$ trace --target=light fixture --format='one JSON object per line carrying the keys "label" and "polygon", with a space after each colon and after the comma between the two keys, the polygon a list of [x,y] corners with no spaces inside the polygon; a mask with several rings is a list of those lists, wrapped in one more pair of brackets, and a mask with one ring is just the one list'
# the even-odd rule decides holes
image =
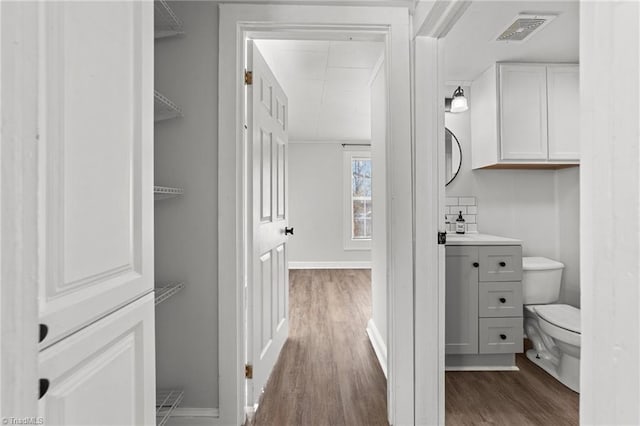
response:
{"label": "light fixture", "polygon": [[451,107],[450,111],[453,113],[457,113],[462,112],[468,110],[468,103],[463,90],[459,85],[458,87],[453,93],[453,97],[451,103]]}

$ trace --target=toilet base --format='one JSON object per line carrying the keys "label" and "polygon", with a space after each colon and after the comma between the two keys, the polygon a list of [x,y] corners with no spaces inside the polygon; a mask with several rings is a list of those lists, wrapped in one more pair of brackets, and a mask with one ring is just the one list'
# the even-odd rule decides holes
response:
{"label": "toilet base", "polygon": [[547,356],[535,349],[529,349],[526,353],[527,358],[544,370],[565,386],[577,393],[580,393],[579,378],[580,369],[579,371],[580,360],[564,353],[560,357],[558,361],[554,362],[557,358]]}

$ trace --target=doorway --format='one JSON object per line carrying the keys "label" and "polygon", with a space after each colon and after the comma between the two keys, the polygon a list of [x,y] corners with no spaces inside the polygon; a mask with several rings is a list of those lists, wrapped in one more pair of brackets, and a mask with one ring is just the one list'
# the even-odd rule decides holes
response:
{"label": "doorway", "polygon": [[[289,299],[289,337],[273,365],[265,366],[266,351],[273,350],[274,344],[263,351],[257,346],[247,352],[247,364],[252,365],[254,376],[247,384],[249,412],[259,405],[254,424],[331,423],[386,424],[386,339],[387,335],[386,242],[386,89],[384,43],[376,35],[374,40],[264,39],[250,40],[253,60],[246,68],[253,71],[253,85],[246,89],[254,107],[248,107],[248,136],[252,147],[265,140],[259,116],[270,109],[262,93],[283,93],[282,99],[274,101],[288,107],[284,119],[288,144],[283,144],[286,178],[281,187],[286,190],[285,220],[291,232],[280,252],[285,253],[291,269]],[[263,285],[255,281],[248,286],[247,323],[247,348],[256,341],[256,333],[264,333],[263,323],[254,320],[265,312],[259,299]],[[265,80],[255,63],[262,58],[273,74],[275,88],[265,88]],[[253,172],[264,169],[260,158],[254,165]],[[253,221],[265,222],[264,214],[253,215]],[[271,373],[268,385],[261,371],[266,369]],[[255,177],[253,191],[264,193],[262,184],[255,188]],[[254,245],[263,245],[254,234]],[[258,202],[255,195],[247,198]]]}

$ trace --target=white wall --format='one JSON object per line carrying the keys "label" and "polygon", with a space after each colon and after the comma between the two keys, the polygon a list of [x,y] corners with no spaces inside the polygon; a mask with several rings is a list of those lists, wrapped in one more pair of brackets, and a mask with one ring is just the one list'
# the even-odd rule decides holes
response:
{"label": "white wall", "polygon": [[[563,277],[561,301],[580,307],[579,282],[579,168],[575,168],[556,171],[550,170],[471,170],[471,136],[470,110],[459,114],[445,113],[445,125],[457,136],[462,148],[462,164],[460,172],[454,181],[446,187],[446,196],[459,196],[472,195],[478,198],[478,228],[480,232],[521,239],[523,243],[523,256],[543,256],[558,260],[564,263],[566,267]],[[473,95],[469,87],[462,87],[468,97],[470,109],[473,108]],[[454,87],[447,87],[446,93],[453,93]]]}
{"label": "white wall", "polygon": [[181,386],[185,389],[184,407],[218,408],[217,261],[217,163],[217,144],[218,6],[214,2],[190,2],[172,2],[171,6],[184,23],[186,35],[157,41],[155,47],[155,87],[184,109],[184,117],[157,123],[155,127],[155,181],[163,185],[184,187],[185,195],[155,203],[155,250],[156,280],[185,280],[186,286],[182,292],[156,307],[157,388]]}
{"label": "white wall", "polygon": [[372,320],[381,337],[386,351],[387,341],[387,246],[386,224],[387,220],[386,207],[387,202],[386,191],[386,123],[387,105],[385,68],[382,63],[371,85],[371,107],[372,139],[371,143],[372,167],[372,177],[373,219],[372,260]]}
{"label": "white wall", "polygon": [[301,143],[289,142],[289,226],[294,226],[295,234],[289,241],[289,260],[290,264],[327,262],[344,264],[370,262],[371,258],[371,250],[345,250],[343,237],[344,205],[343,146],[337,142],[317,143],[305,142]]}

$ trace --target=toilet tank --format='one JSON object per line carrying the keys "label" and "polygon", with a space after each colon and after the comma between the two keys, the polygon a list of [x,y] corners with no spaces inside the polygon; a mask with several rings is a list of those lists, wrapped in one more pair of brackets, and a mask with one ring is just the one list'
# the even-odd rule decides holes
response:
{"label": "toilet tank", "polygon": [[523,257],[523,276],[522,280],[523,290],[523,302],[525,305],[534,304],[548,304],[558,302],[562,275],[564,264],[554,260],[542,257]]}

